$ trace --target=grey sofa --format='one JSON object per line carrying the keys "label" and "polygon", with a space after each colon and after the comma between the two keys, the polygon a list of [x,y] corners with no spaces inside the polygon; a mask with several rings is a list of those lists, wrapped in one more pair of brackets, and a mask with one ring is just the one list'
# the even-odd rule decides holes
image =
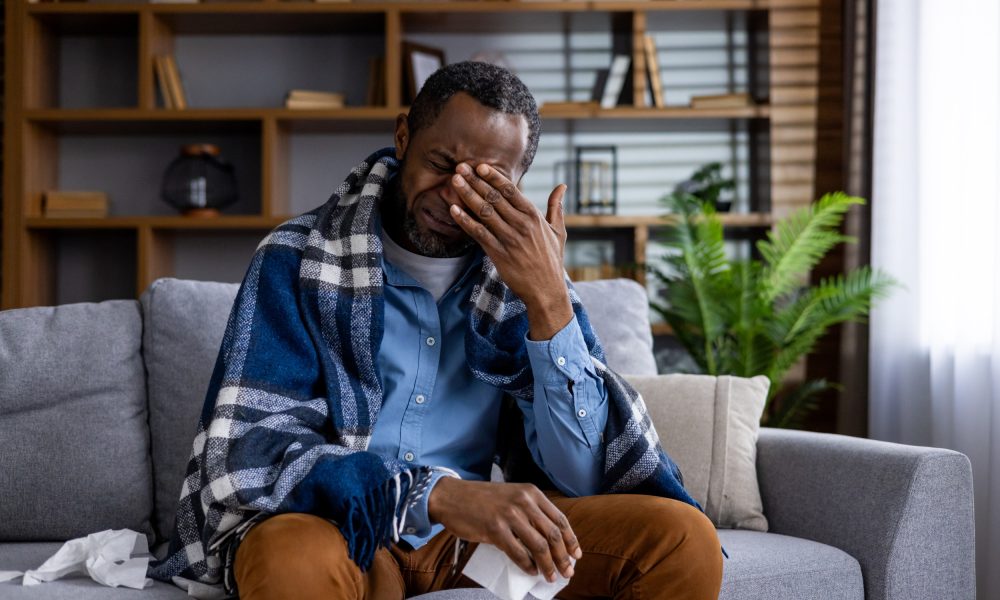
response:
{"label": "grey sofa", "polygon": [[[237,285],[165,279],[155,282],[139,301],[115,301],[0,311],[0,571],[36,568],[66,540],[104,529],[128,527],[146,533],[155,552],[163,552],[195,426]],[[939,599],[975,597],[971,465],[964,455],[945,450],[897,445],[842,436],[764,429],[759,436],[757,470],[770,533],[720,529],[719,535],[731,558],[726,561],[721,599]],[[608,352],[608,363],[621,372],[654,373],[644,291],[631,281],[615,280],[577,286]],[[102,587],[78,576],[26,589],[17,582],[0,583],[0,598],[153,599],[187,597],[179,588],[159,583],[143,591]],[[481,589],[435,593],[423,598],[466,600],[493,598]]]}

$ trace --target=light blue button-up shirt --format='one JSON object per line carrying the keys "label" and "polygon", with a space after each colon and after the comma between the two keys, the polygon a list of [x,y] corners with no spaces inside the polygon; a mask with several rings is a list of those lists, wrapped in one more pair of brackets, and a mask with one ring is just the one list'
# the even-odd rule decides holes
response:
{"label": "light blue button-up shirt", "polygon": [[[502,391],[477,379],[467,366],[464,345],[468,320],[469,298],[481,267],[482,255],[480,251],[439,302],[412,277],[383,258],[385,313],[385,330],[378,361],[384,392],[383,403],[368,450],[423,465],[448,467],[469,480],[490,480],[502,395]],[[597,491],[603,466],[602,435],[607,419],[607,400],[602,380],[597,375],[575,318],[548,341],[525,341],[535,381],[535,402],[517,401],[524,416],[526,440],[536,462],[562,492],[572,496],[592,495]],[[435,482],[443,475],[439,472],[404,520],[405,533],[400,537],[417,549],[444,528],[430,522],[426,503]]]}

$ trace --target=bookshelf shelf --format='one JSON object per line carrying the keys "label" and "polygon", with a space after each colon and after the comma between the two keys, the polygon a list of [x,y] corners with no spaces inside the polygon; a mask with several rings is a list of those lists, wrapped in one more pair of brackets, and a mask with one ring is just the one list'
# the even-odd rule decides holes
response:
{"label": "bookshelf shelf", "polygon": [[619,107],[608,109],[581,107],[551,107],[547,109],[543,106],[540,111],[543,118],[556,119],[754,119],[767,118],[770,114],[770,107],[766,105],[743,107],[712,109],[684,107],[649,108]]}
{"label": "bookshelf shelf", "polygon": [[[405,110],[402,41],[450,44],[448,60],[461,60],[500,36],[516,36],[515,61],[538,60],[518,71],[540,99],[544,130],[557,148],[547,148],[547,170],[576,145],[628,135],[643,149],[622,159],[643,176],[622,184],[650,213],[661,213],[654,201],[704,150],[695,147],[681,162],[662,159],[695,134],[725,142],[729,162],[746,170],[743,212],[719,215],[734,236],[761,235],[788,206],[809,201],[811,176],[805,163],[815,156],[815,101],[819,85],[811,59],[820,43],[815,24],[819,0],[697,0],[553,1],[314,2],[264,0],[190,4],[70,2],[10,2],[5,5],[9,63],[6,89],[2,288],[0,308],[54,304],[66,299],[66,248],[123,254],[120,270],[133,270],[136,293],[158,276],[192,273],[191,259],[201,248],[236,240],[241,249],[340,183],[342,161],[389,143],[394,119]],[[756,105],[727,108],[688,108],[668,91],[666,108],[646,106],[644,76],[630,84],[633,99],[613,109],[543,104],[587,97],[595,73],[613,54],[630,53],[635,71],[642,69],[638,40],[647,33],[683,33],[661,49],[668,64],[682,53],[692,31],[703,34],[707,22],[723,36],[737,24],[743,71],[730,74],[725,92],[750,91]],[[241,200],[222,217],[202,220],[169,215],[158,199],[159,177],[182,143],[214,143],[237,168]],[[614,265],[642,282],[645,275],[626,265],[644,262],[650,235],[671,222],[662,216],[566,215],[566,224],[583,240],[614,237]],[[42,218],[40,195],[51,189],[104,190],[113,201],[112,217],[97,219]],[[153,58],[165,54],[175,55],[188,100],[187,109],[163,109]],[[297,88],[344,92],[348,107],[294,111],[281,106],[285,91]],[[367,106],[369,60],[384,56],[383,101]],[[669,65],[681,79],[702,68],[678,59]],[[707,51],[718,57],[728,51],[718,39]],[[205,264],[216,259],[206,250]]]}
{"label": "bookshelf shelf", "polygon": [[[277,217],[243,216],[225,216],[214,218],[191,218],[180,216],[156,216],[89,218],[56,218],[34,217],[26,219],[26,228],[39,230],[52,229],[125,229],[147,227],[156,229],[195,230],[230,229],[269,230],[289,219],[290,215]],[[666,227],[673,222],[668,216],[658,217],[649,216],[587,215],[570,214],[565,216],[567,228],[614,228],[627,229],[639,227]],[[774,223],[770,214],[728,214],[720,214],[720,219],[725,227],[769,227]]]}

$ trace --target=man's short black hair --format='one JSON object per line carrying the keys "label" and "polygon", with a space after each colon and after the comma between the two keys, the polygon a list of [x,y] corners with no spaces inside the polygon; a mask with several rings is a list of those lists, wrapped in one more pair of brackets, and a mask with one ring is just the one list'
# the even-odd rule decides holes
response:
{"label": "man's short black hair", "polygon": [[536,153],[540,131],[540,124],[537,106],[532,94],[521,80],[508,70],[490,63],[466,61],[448,65],[440,69],[428,78],[412,103],[407,122],[411,138],[420,130],[433,124],[450,98],[458,92],[465,92],[484,105],[507,114],[519,114],[526,119],[529,131],[527,148],[521,162],[524,172],[528,170]]}

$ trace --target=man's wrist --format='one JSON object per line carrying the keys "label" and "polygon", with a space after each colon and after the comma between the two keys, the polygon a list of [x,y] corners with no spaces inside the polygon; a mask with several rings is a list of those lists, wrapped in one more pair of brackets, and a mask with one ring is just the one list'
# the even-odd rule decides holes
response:
{"label": "man's wrist", "polygon": [[525,301],[526,310],[529,323],[529,339],[536,341],[548,340],[565,327],[572,319],[574,315],[567,291],[563,286],[561,293],[557,293],[530,300]]}
{"label": "man's wrist", "polygon": [[442,515],[446,514],[449,503],[449,499],[454,492],[456,488],[461,486],[462,480],[454,477],[442,477],[433,487],[428,498],[427,509],[428,516],[431,523],[438,523],[442,522]]}

